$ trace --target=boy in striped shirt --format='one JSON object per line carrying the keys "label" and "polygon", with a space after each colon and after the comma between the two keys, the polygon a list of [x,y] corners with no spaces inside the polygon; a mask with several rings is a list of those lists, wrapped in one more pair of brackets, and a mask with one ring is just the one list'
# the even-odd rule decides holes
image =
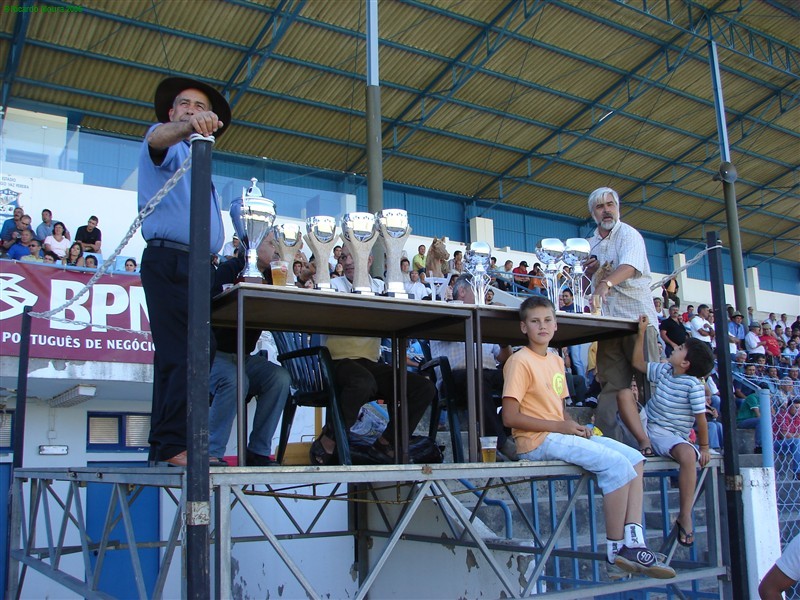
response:
{"label": "boy in striped shirt", "polygon": [[[714,358],[709,345],[690,337],[671,354],[667,363],[645,362],[643,347],[645,332],[650,320],[643,315],[639,321],[639,330],[633,353],[633,366],[645,374],[656,390],[641,411],[630,388],[621,390],[617,393],[618,417],[638,443],[644,457],[669,456],[679,463],[679,486],[680,510],[674,526],[679,544],[692,547],[694,541],[692,518],[692,503],[697,479],[696,464],[698,460],[701,467],[705,467],[710,459],[703,378],[713,370]],[[690,431],[695,423],[699,450],[689,440]]]}

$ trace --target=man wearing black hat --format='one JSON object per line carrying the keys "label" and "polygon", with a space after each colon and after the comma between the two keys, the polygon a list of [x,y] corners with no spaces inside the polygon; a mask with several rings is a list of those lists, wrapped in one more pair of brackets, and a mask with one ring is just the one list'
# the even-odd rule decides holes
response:
{"label": "man wearing black hat", "polygon": [[[142,233],[148,245],[142,256],[140,274],[147,301],[150,324],[155,346],[153,395],[149,441],[151,461],[162,461],[178,466],[186,466],[187,430],[186,415],[187,399],[189,242],[190,238],[189,220],[191,191],[190,177],[185,174],[143,222]],[[219,137],[230,124],[231,112],[228,103],[218,91],[204,83],[180,77],[170,77],[161,82],[156,91],[154,105],[159,123],[150,127],[141,146],[138,175],[138,201],[140,210],[164,185],[191,153],[189,138],[193,133]],[[208,253],[216,253],[223,246],[224,236],[219,200],[212,186],[209,208],[211,215]],[[214,345],[212,336],[211,347],[213,360]]]}

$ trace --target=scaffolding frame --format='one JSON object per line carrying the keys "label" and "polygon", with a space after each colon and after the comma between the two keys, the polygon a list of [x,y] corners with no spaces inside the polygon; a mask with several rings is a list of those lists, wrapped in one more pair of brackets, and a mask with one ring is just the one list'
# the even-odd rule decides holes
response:
{"label": "scaffolding frame", "polygon": [[[679,573],[675,579],[661,581],[637,577],[618,583],[604,582],[601,566],[606,554],[597,551],[597,531],[592,526],[590,550],[576,544],[575,519],[585,502],[590,514],[603,514],[596,505],[598,493],[590,476],[580,468],[557,461],[515,463],[262,468],[238,467],[211,469],[210,482],[214,516],[210,535],[214,553],[212,578],[217,599],[233,598],[231,565],[234,544],[266,544],[286,566],[309,598],[326,597],[312,573],[305,572],[282,544],[289,540],[351,536],[354,549],[360,545],[357,599],[365,598],[384,571],[394,550],[401,544],[418,543],[472,548],[493,573],[506,595],[516,598],[536,593],[551,598],[575,598],[576,588],[591,595],[642,589],[670,591],[680,597],[722,597],[727,574],[722,544],[724,521],[720,512],[720,458],[700,472],[694,501],[705,503],[706,517],[705,547],[692,549],[689,559],[677,559],[675,534],[665,535],[660,550]],[[184,574],[188,552],[185,525],[186,470],[173,468],[18,468],[12,484],[13,519],[8,598],[20,597],[28,567],[87,598],[110,598],[97,589],[106,556],[113,551],[129,555],[138,598],[148,598],[139,553],[146,548],[160,548],[159,571],[152,597],[161,598],[177,549]],[[160,487],[176,505],[168,535],[157,542],[137,542],[129,510],[145,487]],[[514,505],[524,533],[511,539],[488,538],[475,526],[487,499],[498,495]],[[81,489],[89,483],[102,483],[112,487],[101,537],[93,540],[87,533]],[[677,464],[667,459],[650,459],[645,466],[645,476],[659,480],[663,531],[669,531],[670,521],[666,501],[667,480],[677,472]],[[432,502],[450,532],[448,536],[419,535],[408,529],[424,502]],[[526,486],[535,499],[534,485],[542,485],[554,491],[556,482],[562,482],[562,501],[556,502],[552,491],[545,505],[553,509],[542,519],[534,502],[531,516],[524,509]],[[352,509],[346,528],[329,531],[316,530],[322,516],[332,503],[343,501]],[[523,578],[512,578],[495,553],[514,552],[534,555]],[[271,497],[291,524],[286,531],[275,531],[266,522],[258,497]],[[286,498],[299,498],[317,503],[308,525],[303,527]],[[248,520],[260,530],[258,535],[232,536],[232,524],[238,519]],[[470,480],[480,495],[471,507],[460,498],[474,498],[472,489],[462,487],[458,480]],[[81,555],[81,568],[63,566],[63,557]],[[385,539],[383,547],[364,552],[366,540]],[[122,521],[124,539],[112,539],[111,530]],[[581,578],[577,563],[590,564],[590,578]],[[96,552],[96,565],[91,565],[91,554]],[[680,587],[691,582],[689,590]]]}

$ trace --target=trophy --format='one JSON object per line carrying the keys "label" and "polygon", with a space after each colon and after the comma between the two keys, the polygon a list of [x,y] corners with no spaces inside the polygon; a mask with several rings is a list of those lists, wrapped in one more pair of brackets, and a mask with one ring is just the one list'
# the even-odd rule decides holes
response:
{"label": "trophy", "polygon": [[467,272],[471,274],[472,278],[470,283],[475,297],[475,301],[477,305],[485,305],[486,301],[485,299],[491,278],[488,273],[491,259],[491,249],[488,243],[484,242],[472,242],[466,254],[465,265]]}
{"label": "trophy", "polygon": [[330,282],[330,274],[328,266],[328,258],[335,243],[336,219],[330,216],[309,217],[306,221],[307,234],[303,237],[311,249],[316,259],[317,268],[315,289],[333,291]]}
{"label": "trophy", "polygon": [[293,271],[293,266],[295,259],[296,252],[302,248],[302,232],[299,225],[292,223],[285,223],[274,227],[274,235],[278,252],[282,261],[286,262],[288,268],[285,286],[294,286],[296,283],[296,277]]}
{"label": "trophy", "polygon": [[585,290],[590,280],[584,273],[583,262],[588,259],[591,251],[590,244],[588,240],[581,238],[568,238],[565,243],[565,250],[563,258],[564,262],[572,268],[570,286],[574,296],[576,305],[583,311],[585,304]]}
{"label": "trophy", "polygon": [[559,304],[559,286],[558,282],[559,272],[559,263],[563,256],[565,248],[564,244],[561,240],[554,238],[546,238],[541,240],[539,247],[536,250],[536,254],[540,261],[545,264],[545,277],[548,297],[556,308]]}
{"label": "trophy", "polygon": [[384,243],[386,255],[386,279],[387,283],[386,290],[388,296],[400,298],[408,298],[402,278],[400,263],[402,256],[402,250],[408,237],[411,233],[411,229],[408,224],[408,216],[406,211],[401,209],[386,209],[377,213],[376,218],[380,235]]}
{"label": "trophy", "polygon": [[354,264],[354,278],[353,282],[354,292],[366,295],[374,295],[370,283],[369,272],[369,258],[372,247],[377,240],[376,231],[376,218],[372,213],[358,212],[344,214],[341,224],[342,229],[341,238],[348,249]]}
{"label": "trophy", "polygon": [[273,201],[263,197],[261,190],[257,187],[257,178],[251,178],[251,188],[245,190],[243,187],[242,197],[231,202],[230,213],[234,228],[242,245],[242,250],[247,252],[247,262],[244,269],[238,277],[243,281],[254,283],[263,283],[263,276],[257,265],[257,250],[264,238],[271,229],[276,216],[275,205]]}

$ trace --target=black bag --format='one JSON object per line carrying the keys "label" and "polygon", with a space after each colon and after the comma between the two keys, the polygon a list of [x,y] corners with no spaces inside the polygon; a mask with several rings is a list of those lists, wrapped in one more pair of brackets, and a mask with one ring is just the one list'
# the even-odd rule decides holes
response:
{"label": "black bag", "polygon": [[[441,451],[434,441],[425,436],[412,436],[409,442],[409,454],[410,462],[414,464],[431,464],[442,463],[444,458]],[[393,460],[382,452],[376,452],[373,446],[351,445],[350,449],[352,464],[358,465],[393,464]]]}
{"label": "black bag", "polygon": [[442,452],[434,440],[426,436],[412,436],[409,443],[409,457],[411,462],[415,464],[433,464],[442,463],[444,458]]}

